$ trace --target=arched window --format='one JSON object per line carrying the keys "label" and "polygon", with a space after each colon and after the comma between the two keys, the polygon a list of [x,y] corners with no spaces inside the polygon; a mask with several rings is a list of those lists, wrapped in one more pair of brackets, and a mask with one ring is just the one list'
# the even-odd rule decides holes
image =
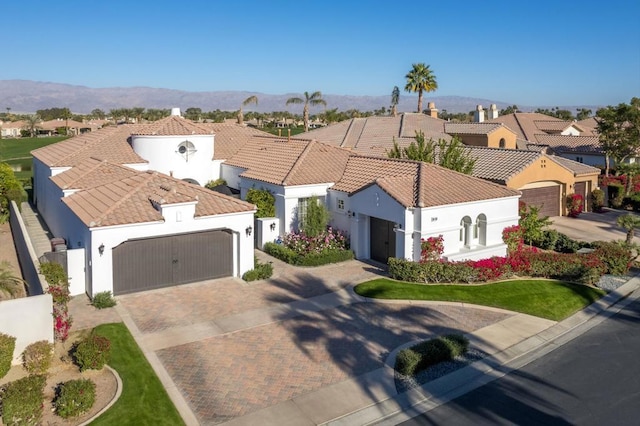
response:
{"label": "arched window", "polygon": [[503,138],[501,138],[499,142],[499,148],[505,148],[506,146],[506,140]]}
{"label": "arched window", "polygon": [[486,245],[487,220],[485,214],[481,214],[477,216],[476,221],[474,228],[474,236],[478,241],[478,245]]}
{"label": "arched window", "polygon": [[470,247],[471,243],[472,235],[472,220],[468,215],[462,218],[460,225],[460,241],[463,243],[464,247]]}

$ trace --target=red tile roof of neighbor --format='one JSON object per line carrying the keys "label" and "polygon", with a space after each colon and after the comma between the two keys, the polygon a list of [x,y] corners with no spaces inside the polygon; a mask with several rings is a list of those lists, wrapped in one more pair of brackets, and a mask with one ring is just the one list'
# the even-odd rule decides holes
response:
{"label": "red tile roof of neighbor", "polygon": [[83,223],[89,227],[98,227],[162,221],[163,217],[154,204],[163,205],[188,202],[196,202],[195,217],[201,217],[242,212],[249,212],[255,210],[255,205],[156,172],[137,172],[131,176],[85,190],[80,191],[62,199],[65,204],[78,216]]}

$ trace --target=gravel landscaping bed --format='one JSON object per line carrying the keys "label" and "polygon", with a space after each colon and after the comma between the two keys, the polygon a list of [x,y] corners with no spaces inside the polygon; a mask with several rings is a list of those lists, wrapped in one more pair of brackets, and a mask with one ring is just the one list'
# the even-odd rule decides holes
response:
{"label": "gravel landscaping bed", "polygon": [[612,275],[603,275],[600,279],[595,285],[597,287],[608,292],[615,290],[624,284],[632,278],[638,271],[630,271],[627,275],[622,276]]}
{"label": "gravel landscaping bed", "polygon": [[413,377],[401,375],[396,370],[395,375],[395,383],[397,392],[401,393],[448,374],[486,357],[487,353],[476,349],[470,348],[467,353],[453,360],[439,363],[419,373]]}

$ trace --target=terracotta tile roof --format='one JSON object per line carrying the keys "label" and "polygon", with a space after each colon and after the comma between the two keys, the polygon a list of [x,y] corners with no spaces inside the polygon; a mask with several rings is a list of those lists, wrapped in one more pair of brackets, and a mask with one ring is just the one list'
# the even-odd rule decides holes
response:
{"label": "terracotta tile roof", "polygon": [[484,135],[489,134],[494,131],[505,126],[501,123],[489,123],[485,122],[479,123],[463,123],[445,122],[444,128],[446,133],[451,135],[462,134]]}
{"label": "terracotta tile roof", "polygon": [[46,121],[39,123],[40,128],[44,130],[54,130],[58,128],[64,127],[75,128],[90,128],[91,126],[71,119],[67,120],[63,119],[56,119],[52,120]]}
{"label": "terracotta tile roof", "polygon": [[372,185],[376,184],[393,198],[405,207],[430,207],[499,198],[517,196],[518,192],[482,179],[460,173],[432,164],[414,161],[362,156],[351,156],[342,180],[331,188],[352,195]]}
{"label": "terracotta tile roof", "polygon": [[545,135],[537,135],[536,140],[539,144],[548,146],[553,150],[557,152],[578,152],[602,155],[602,149],[599,141],[599,137],[595,136]]}
{"label": "terracotta tile roof", "polygon": [[520,173],[542,156],[542,153],[534,151],[507,149],[480,147],[468,147],[471,157],[476,159],[473,172],[473,176],[502,184],[506,184],[511,178]]}
{"label": "terracotta tile roof", "polygon": [[136,131],[139,125],[123,125],[119,126],[109,126],[96,131],[73,137],[60,142],[37,149],[31,152],[33,156],[50,167],[72,167],[77,165],[91,157],[117,164],[138,164],[147,162],[133,151],[128,142],[129,136]]}
{"label": "terracotta tile roof", "polygon": [[240,167],[246,169],[240,176],[279,185],[299,185],[335,182],[340,179],[349,155],[348,151],[328,145],[313,141],[296,139],[289,140],[275,137],[265,137],[255,136],[243,146],[234,156],[227,160],[225,164]]}
{"label": "terracotta tile roof", "polygon": [[214,159],[219,160],[225,160],[230,158],[234,155],[254,136],[270,136],[267,132],[251,127],[238,125],[237,123],[201,123],[215,134]]}
{"label": "terracotta tile roof", "polygon": [[128,167],[103,161],[98,160],[94,158],[89,158],[78,165],[64,172],[50,178],[60,189],[79,189],[77,190],[87,189],[123,179],[134,175],[138,173],[137,171]]}
{"label": "terracotta tile roof", "polygon": [[61,199],[79,218],[87,227],[97,227],[152,222],[162,221],[163,217],[153,204],[169,204],[185,202],[196,202],[195,218],[216,215],[255,211],[255,206],[240,200],[155,172],[137,172],[135,175],[119,180],[78,192]]}
{"label": "terracotta tile roof", "polygon": [[559,133],[563,131],[569,127],[574,123],[561,120],[558,119],[554,120],[550,120],[547,119],[543,120],[534,120],[534,123],[538,129],[544,132],[549,133]]}
{"label": "terracotta tile roof", "polygon": [[562,157],[554,155],[548,155],[548,158],[550,158],[557,163],[573,172],[575,176],[596,175],[600,175],[601,171],[599,168],[591,166],[575,161]]}
{"label": "terracotta tile roof", "polygon": [[27,125],[26,121],[17,121],[13,122],[6,122],[0,123],[0,128],[9,129],[21,129]]}
{"label": "terracotta tile roof", "polygon": [[172,115],[151,123],[140,125],[135,131],[130,134],[135,135],[161,135],[165,136],[186,135],[202,135],[213,134],[212,129],[205,125],[200,123],[196,123],[192,121],[177,115]]}
{"label": "terracotta tile roof", "polygon": [[589,118],[582,120],[576,122],[580,128],[584,130],[581,136],[598,136],[597,127],[598,123],[595,117],[589,117]]}
{"label": "terracotta tile roof", "polygon": [[394,117],[378,117],[355,118],[297,135],[297,137],[313,139],[336,146],[347,148],[364,155],[376,155],[392,147],[392,143],[395,138],[399,143],[403,139],[415,140],[416,131],[421,130],[427,139],[441,139],[450,140],[451,136],[444,132],[444,120],[436,119],[424,114],[412,113],[405,113]]}
{"label": "terracotta tile roof", "polygon": [[[551,126],[551,122],[562,123],[567,127],[571,123],[564,120],[538,113],[513,113],[497,117],[497,118],[488,120],[485,122],[492,123],[502,123],[517,134],[518,138],[532,142],[536,141],[535,136],[539,134],[547,134],[542,129],[538,128],[536,122],[547,126]],[[562,124],[556,124],[559,126]]]}

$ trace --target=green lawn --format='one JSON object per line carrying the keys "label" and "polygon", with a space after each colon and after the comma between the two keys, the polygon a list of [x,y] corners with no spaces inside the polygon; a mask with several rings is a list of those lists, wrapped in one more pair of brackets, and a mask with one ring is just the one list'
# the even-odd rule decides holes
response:
{"label": "green lawn", "polygon": [[501,308],[558,321],[563,319],[594,302],[603,296],[606,292],[591,287],[554,280],[514,280],[482,285],[427,285],[395,281],[383,278],[365,282],[355,287],[356,293],[364,297],[386,299],[425,300],[462,302]]}
{"label": "green lawn", "polygon": [[8,139],[0,139],[0,161],[4,161],[12,159],[22,159],[26,157],[31,158],[30,152],[38,148],[58,142],[67,138],[68,137],[52,137],[30,138]]}
{"label": "green lawn", "polygon": [[[288,135],[288,128],[270,128],[264,127],[259,129],[261,130],[274,135],[278,136],[280,130],[280,136],[285,137],[289,136]],[[298,135],[296,134],[304,133],[304,127],[297,127],[295,128],[291,128],[291,136]]]}
{"label": "green lawn", "polygon": [[107,337],[111,342],[111,354],[108,364],[117,371],[123,382],[123,391],[119,399],[111,408],[92,423],[92,425],[184,425],[183,421],[158,378],[130,333],[123,323],[101,325],[95,328],[97,334]]}

